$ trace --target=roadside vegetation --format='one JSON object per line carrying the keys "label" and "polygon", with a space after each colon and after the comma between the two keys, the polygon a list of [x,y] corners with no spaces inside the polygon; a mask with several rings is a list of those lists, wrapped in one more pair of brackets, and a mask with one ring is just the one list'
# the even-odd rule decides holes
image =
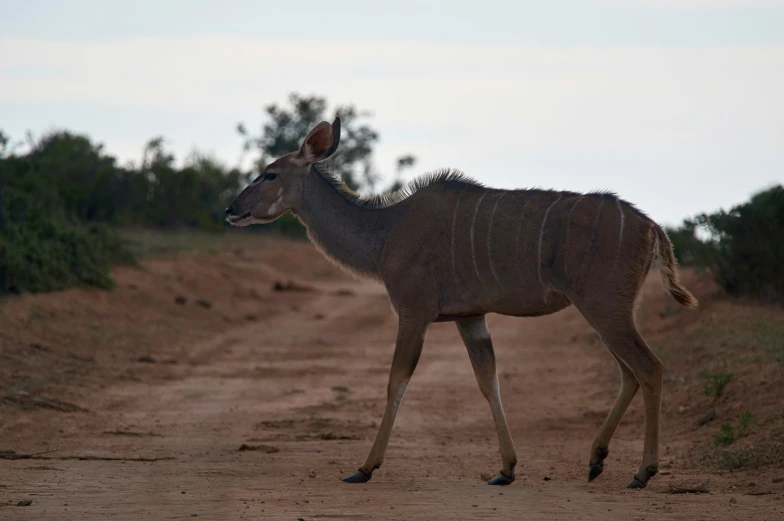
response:
{"label": "roadside vegetation", "polygon": [[727,211],[723,210],[710,214],[701,214],[686,220],[679,228],[667,230],[673,243],[676,256],[681,266],[691,266],[698,270],[706,270],[730,296],[749,297],[772,303],[784,304],[784,212],[784,185],[776,185],[753,195],[750,200]]}
{"label": "roadside vegetation", "polygon": [[[237,129],[244,154],[238,165],[230,167],[209,156],[197,152],[180,162],[168,151],[164,137],[152,138],[143,148],[141,161],[137,164],[122,165],[99,144],[89,137],[62,130],[51,132],[37,139],[29,134],[24,141],[14,140],[0,130],[0,295],[51,291],[82,285],[111,289],[110,268],[115,265],[134,262],[134,254],[144,250],[143,231],[177,231],[169,235],[176,244],[197,231],[217,234],[225,229],[224,208],[273,157],[296,150],[310,128],[319,121],[341,115],[344,136],[340,151],[329,165],[353,189],[368,193],[393,189],[400,185],[403,172],[415,164],[414,156],[404,155],[395,162],[396,180],[392,186],[381,186],[381,177],[373,162],[373,151],[380,134],[368,124],[369,115],[351,106],[338,107],[329,115],[325,98],[300,96],[293,94],[287,106],[271,105],[266,108],[266,121],[257,134],[240,124]],[[251,233],[275,233],[304,239],[304,229],[295,217],[289,214],[269,226],[256,228]]]}

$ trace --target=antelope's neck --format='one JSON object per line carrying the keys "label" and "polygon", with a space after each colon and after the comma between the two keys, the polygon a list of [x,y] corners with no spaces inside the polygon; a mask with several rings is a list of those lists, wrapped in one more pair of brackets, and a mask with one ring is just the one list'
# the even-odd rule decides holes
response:
{"label": "antelope's neck", "polygon": [[379,262],[386,239],[392,227],[395,212],[393,208],[368,208],[350,200],[333,186],[318,172],[312,171],[304,180],[301,208],[297,209],[296,213],[308,230],[308,236],[321,251],[338,264],[355,273],[373,278],[379,278]]}

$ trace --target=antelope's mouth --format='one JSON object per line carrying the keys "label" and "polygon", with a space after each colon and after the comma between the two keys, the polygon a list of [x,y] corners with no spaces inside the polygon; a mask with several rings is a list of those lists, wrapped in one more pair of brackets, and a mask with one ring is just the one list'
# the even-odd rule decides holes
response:
{"label": "antelope's mouth", "polygon": [[241,226],[245,224],[249,224],[252,219],[251,213],[252,212],[248,211],[240,215],[231,215],[227,216],[227,221],[231,224],[235,226]]}

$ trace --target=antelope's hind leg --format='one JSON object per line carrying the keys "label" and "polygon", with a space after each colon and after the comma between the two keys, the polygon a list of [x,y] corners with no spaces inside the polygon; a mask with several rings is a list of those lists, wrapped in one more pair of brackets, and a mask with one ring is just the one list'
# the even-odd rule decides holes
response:
{"label": "antelope's hind leg", "polygon": [[658,470],[661,398],[663,381],[663,364],[649,348],[635,327],[631,312],[625,317],[610,313],[600,313],[588,307],[578,305],[579,309],[600,335],[605,345],[621,364],[623,382],[620,394],[616,403],[598,434],[592,446],[590,475],[597,476],[603,466],[594,470],[594,464],[602,463],[607,450],[606,445],[639,386],[643,394],[645,410],[645,435],[642,461],[627,488],[644,488]]}
{"label": "antelope's hind leg", "polygon": [[514,472],[517,461],[515,447],[507,423],[501,401],[494,352],[489,330],[486,323],[486,318],[483,316],[478,318],[464,319],[457,322],[457,326],[468,352],[475,375],[481,391],[489,402],[498,435],[502,464],[502,469],[499,475],[487,483],[491,485],[509,485],[515,480]]}
{"label": "antelope's hind leg", "polygon": [[639,385],[632,371],[608,348],[608,349],[620,367],[622,380],[619,394],[613,407],[609,413],[592,443],[589,461],[589,469],[588,482],[592,481],[604,471],[604,461],[609,453],[608,447],[611,439],[638,389]]}

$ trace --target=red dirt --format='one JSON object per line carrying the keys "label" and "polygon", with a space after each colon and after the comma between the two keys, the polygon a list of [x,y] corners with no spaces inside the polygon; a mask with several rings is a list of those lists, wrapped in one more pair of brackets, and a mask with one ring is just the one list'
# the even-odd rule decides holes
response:
{"label": "red dirt", "polygon": [[[646,284],[638,315],[641,331],[666,364],[660,473],[643,492],[624,490],[641,457],[643,434],[642,397],[638,394],[613,441],[604,474],[590,485],[586,481],[589,444],[618,392],[619,372],[584,319],[573,308],[536,320],[490,316],[499,364],[502,393],[519,460],[517,481],[509,487],[487,487],[481,477],[501,468],[490,410],[479,391],[454,324],[434,324],[398,417],[384,465],[367,485],[346,485],[339,478],[355,471],[368,452],[382,414],[396,321],[380,285],[356,281],[332,268],[308,245],[281,242],[265,249],[144,261],[142,269],[116,269],[116,291],[81,290],[0,300],[0,451],[39,455],[29,459],[0,459],[0,520],[181,519],[569,519],[784,519],[784,470],[778,462],[735,472],[720,471],[702,456],[714,450],[711,440],[722,421],[734,420],[746,408],[757,413],[757,428],[737,445],[755,445],[784,434],[782,365],[764,358],[762,347],[734,340],[722,348],[702,337],[715,326],[764,320],[784,324],[783,310],[723,299],[709,281],[686,274],[686,282],[703,304],[696,312],[683,310],[667,299],[654,275]],[[698,428],[694,420],[711,407],[697,374],[730,351],[749,360],[731,366],[736,378],[717,407],[718,420]],[[670,486],[693,487],[706,484],[710,494],[666,494]],[[277,281],[309,289],[314,291],[273,291]]]}

